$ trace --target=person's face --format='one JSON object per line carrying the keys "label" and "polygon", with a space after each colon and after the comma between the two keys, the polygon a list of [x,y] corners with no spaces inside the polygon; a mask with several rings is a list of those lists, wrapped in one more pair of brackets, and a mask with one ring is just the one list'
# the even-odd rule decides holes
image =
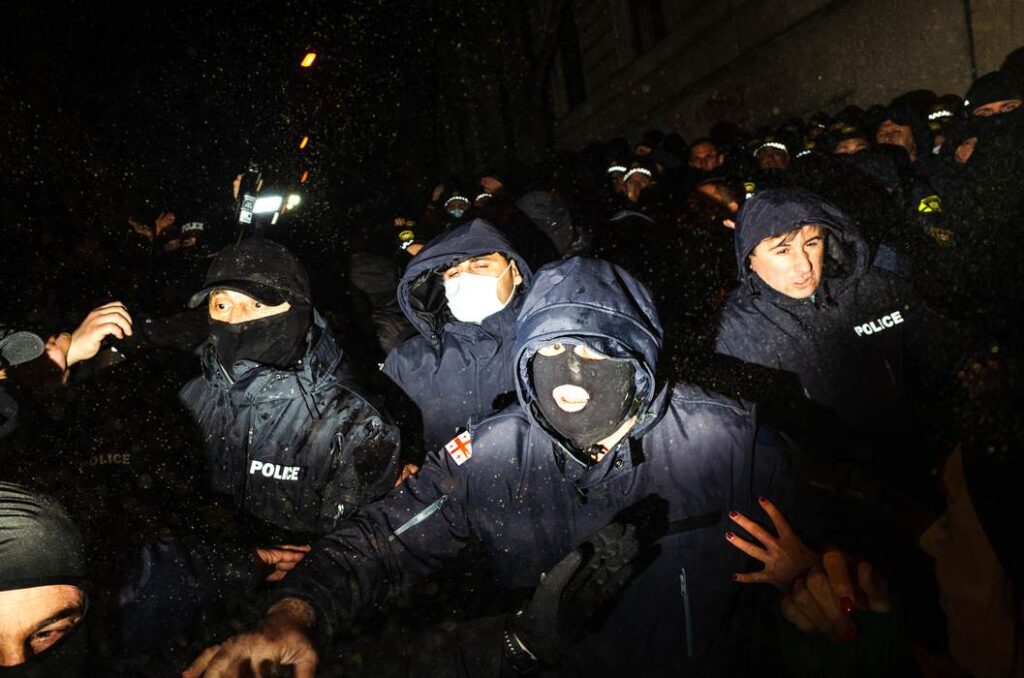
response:
{"label": "person's face", "polygon": [[963,164],[967,163],[973,154],[978,141],[977,137],[969,137],[960,144],[955,151],[955,158],[958,164]]}
{"label": "person's face", "polygon": [[[569,413],[575,413],[583,410],[589,402],[591,396],[582,387],[569,384],[563,384],[554,388],[551,394],[556,405],[562,410]],[[572,349],[576,356],[585,361],[602,361],[608,358],[582,344],[578,344]],[[553,343],[538,349],[539,354],[549,357],[553,357],[564,353],[567,347],[561,343]]]}
{"label": "person's face", "polygon": [[1013,112],[1022,106],[1022,99],[1016,98],[992,102],[975,108],[972,112],[972,116],[985,117]]}
{"label": "person's face", "polygon": [[639,172],[634,172],[624,183],[624,191],[626,196],[629,201],[634,203],[638,201],[642,193],[651,183],[651,177]]}
{"label": "person's face", "polygon": [[210,294],[208,303],[209,317],[213,320],[233,324],[237,324],[268,317],[283,313],[292,308],[289,302],[273,306],[264,304],[244,294],[229,290],[215,290]]}
{"label": "person's face", "polygon": [[957,448],[946,463],[943,475],[943,484],[947,502],[947,512],[921,535],[919,543],[922,549],[935,559],[935,572],[940,590],[940,603],[945,613],[951,653],[957,664],[975,676],[1006,676],[1013,662],[1015,627],[1010,583],[976,515],[966,486],[960,449]]}
{"label": "person's face", "polygon": [[714,170],[723,164],[724,160],[724,156],[720,154],[716,146],[711,143],[705,142],[696,145],[690,150],[689,161],[690,167],[703,171],[709,172]]}
{"label": "person's face", "polygon": [[757,160],[759,167],[763,170],[783,170],[787,168],[789,163],[789,154],[780,149],[772,148],[763,148],[757,155]]}
{"label": "person's face", "polygon": [[59,640],[79,622],[84,614],[84,594],[80,588],[69,585],[50,585],[9,591],[0,591],[0,667],[17,666],[42,653]]}
{"label": "person's face", "polygon": [[475,257],[461,262],[445,270],[442,277],[445,282],[451,280],[464,273],[470,273],[498,278],[497,294],[500,302],[504,304],[508,301],[516,286],[522,283],[522,279],[515,262],[496,252],[491,254]]}
{"label": "person's face", "polygon": [[783,235],[764,239],[757,246],[750,257],[750,269],[774,290],[795,299],[807,298],[814,294],[820,282],[825,250],[824,233],[821,225],[807,225]]}
{"label": "person's face", "polygon": [[445,208],[447,212],[451,213],[455,213],[456,211],[461,210],[460,214],[465,212],[469,208],[469,204],[467,201],[459,200],[455,200],[448,203]]}
{"label": "person's face", "polygon": [[899,124],[891,120],[886,120],[880,125],[876,134],[876,142],[878,143],[902,146],[910,153],[914,153],[916,148],[911,127]]}
{"label": "person's face", "polygon": [[840,141],[834,146],[834,154],[855,154],[867,150],[869,146],[866,139],[859,137],[845,139]]}

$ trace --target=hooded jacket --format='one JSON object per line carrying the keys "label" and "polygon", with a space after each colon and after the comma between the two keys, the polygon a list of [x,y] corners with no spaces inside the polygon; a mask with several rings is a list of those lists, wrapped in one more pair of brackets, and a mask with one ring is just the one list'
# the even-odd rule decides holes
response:
{"label": "hooded jacket", "polygon": [[[730,637],[730,622],[747,592],[733,582],[730,574],[746,569],[746,557],[726,542],[727,512],[733,508],[755,517],[758,495],[778,497],[784,481],[781,451],[765,431],[759,431],[749,406],[687,385],[660,389],[654,379],[663,333],[649,292],[625,271],[604,261],[575,258],[541,269],[525,299],[518,324],[514,362],[519,403],[475,425],[384,499],[365,508],[322,540],[287,579],[278,595],[304,598],[316,608],[319,631],[330,637],[342,620],[427,575],[454,565],[476,546],[481,547],[499,588],[512,589],[536,587],[540,576],[597,529],[644,506],[651,521],[642,521],[657,542],[657,556],[624,590],[600,628],[572,649],[579,665],[562,667],[571,675],[692,675],[747,675],[747,670],[711,664],[745,662],[749,654],[708,651]],[[584,342],[633,364],[639,401],[636,426],[597,463],[583,464],[552,434],[536,408],[528,365],[538,347],[556,341]],[[680,576],[689,583],[681,592]]]}
{"label": "hooded jacket", "polygon": [[[435,451],[468,425],[471,419],[479,420],[497,410],[496,400],[504,394],[511,394],[515,389],[511,361],[516,316],[522,303],[521,289],[529,286],[531,275],[530,268],[505,237],[485,221],[479,219],[448,231],[430,242],[409,264],[399,284],[398,300],[403,312],[418,333],[392,350],[385,360],[383,370],[421,410],[424,427],[424,445],[428,451]],[[441,273],[454,263],[498,251],[515,262],[523,281],[507,305],[478,324],[458,321],[451,315],[446,301]]]}
{"label": "hooded jacket", "polygon": [[[804,189],[781,189],[759,193],[746,203],[737,218],[734,246],[741,284],[726,301],[719,322],[716,351],[744,361],[796,374],[808,398],[827,407],[848,423],[862,423],[879,418],[899,418],[905,411],[904,345],[919,320],[917,307],[911,304],[900,280],[869,266],[869,248],[853,222],[835,206]],[[749,268],[748,258],[759,242],[807,224],[819,224],[827,231],[825,264],[817,292],[807,299],[794,299],[774,290]]]}
{"label": "hooded jacket", "polygon": [[298,371],[287,371],[243,359],[228,370],[220,364],[209,342],[202,349],[203,375],[188,382],[179,395],[197,423],[205,440],[207,475],[213,490],[231,496],[236,506],[257,518],[289,532],[324,534],[356,507],[385,494],[397,476],[399,430],[357,390],[348,374],[343,355],[324,319],[315,311],[307,350]]}

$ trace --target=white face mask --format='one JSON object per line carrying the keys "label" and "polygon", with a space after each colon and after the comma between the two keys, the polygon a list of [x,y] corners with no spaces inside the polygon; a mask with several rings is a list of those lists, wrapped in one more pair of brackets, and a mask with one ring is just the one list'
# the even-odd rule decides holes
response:
{"label": "white face mask", "polygon": [[464,272],[444,282],[445,293],[450,311],[457,320],[464,322],[479,323],[487,317],[502,310],[512,298],[512,292],[504,303],[498,297],[498,283],[511,269],[511,263],[498,277]]}

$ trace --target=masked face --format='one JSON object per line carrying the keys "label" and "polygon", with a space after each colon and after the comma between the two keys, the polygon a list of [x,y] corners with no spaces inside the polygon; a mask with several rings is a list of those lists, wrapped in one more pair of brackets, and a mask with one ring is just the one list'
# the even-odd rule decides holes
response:
{"label": "masked face", "polygon": [[497,253],[469,259],[447,269],[443,275],[445,293],[449,308],[456,319],[463,322],[478,323],[501,310],[508,304],[513,295],[514,290],[522,281],[514,262]]}
{"label": "masked face", "polygon": [[237,292],[225,290],[216,290],[210,296],[209,308],[211,340],[221,364],[229,369],[239,360],[248,360],[285,369],[292,368],[305,353],[307,333],[311,322],[311,307],[304,305],[291,306],[288,302],[275,306],[267,306],[252,298]]}
{"label": "masked face", "polygon": [[80,588],[69,585],[49,585],[0,592],[0,668],[0,675],[35,676],[62,676],[64,670],[76,668],[85,653],[84,636],[75,632],[85,613],[85,596]]}
{"label": "masked face", "polygon": [[538,407],[548,425],[580,450],[585,450],[614,434],[632,414],[636,391],[633,367],[629,360],[608,358],[583,345],[555,343],[541,348],[531,361],[530,369]]}

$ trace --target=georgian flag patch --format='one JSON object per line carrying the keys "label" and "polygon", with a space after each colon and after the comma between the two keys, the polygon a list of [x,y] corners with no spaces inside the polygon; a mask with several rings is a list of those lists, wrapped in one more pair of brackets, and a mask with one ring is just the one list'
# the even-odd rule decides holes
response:
{"label": "georgian flag patch", "polygon": [[460,466],[471,458],[472,454],[472,445],[470,432],[466,431],[461,433],[445,445],[445,449],[452,458],[456,465]]}

